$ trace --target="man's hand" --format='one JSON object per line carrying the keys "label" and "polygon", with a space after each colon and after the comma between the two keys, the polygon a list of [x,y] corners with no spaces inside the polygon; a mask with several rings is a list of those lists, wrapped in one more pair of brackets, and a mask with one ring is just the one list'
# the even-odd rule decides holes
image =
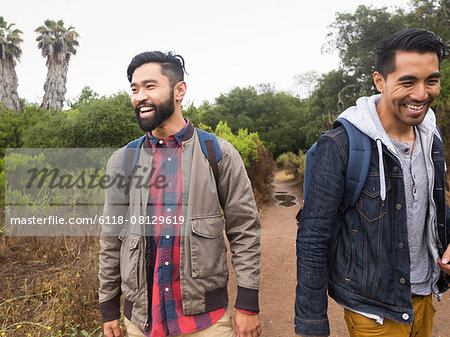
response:
{"label": "man's hand", "polygon": [[106,322],[103,325],[104,336],[107,337],[124,337],[125,335],[126,329],[118,327],[120,326],[120,324],[119,319],[117,319],[112,321]]}
{"label": "man's hand", "polygon": [[449,265],[450,259],[450,244],[447,249],[444,253],[442,259],[438,258],[437,262],[438,262],[439,265],[441,270],[443,271],[448,275],[450,275],[450,263]]}
{"label": "man's hand", "polygon": [[261,330],[259,318],[259,314],[248,314],[244,313],[237,309],[236,308],[235,314],[234,321],[236,333],[237,337],[257,337],[261,334]]}

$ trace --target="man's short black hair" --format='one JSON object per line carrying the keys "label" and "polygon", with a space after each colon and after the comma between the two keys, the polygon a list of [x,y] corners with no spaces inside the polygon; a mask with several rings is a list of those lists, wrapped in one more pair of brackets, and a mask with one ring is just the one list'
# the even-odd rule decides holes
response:
{"label": "man's short black hair", "polygon": [[438,58],[440,67],[442,61],[446,54],[446,50],[441,38],[432,32],[422,29],[412,28],[396,32],[378,43],[377,44],[375,50],[376,61],[375,66],[375,70],[379,72],[385,79],[388,74],[395,71],[395,53],[398,51],[424,53],[432,52],[436,54]]}
{"label": "man's short black hair", "polygon": [[157,63],[161,65],[161,73],[168,78],[173,88],[177,82],[184,81],[185,66],[183,57],[173,52],[164,53],[160,51],[149,51],[138,54],[134,57],[128,67],[127,72],[127,76],[130,83],[131,83],[133,74],[136,69],[142,65],[148,63]]}

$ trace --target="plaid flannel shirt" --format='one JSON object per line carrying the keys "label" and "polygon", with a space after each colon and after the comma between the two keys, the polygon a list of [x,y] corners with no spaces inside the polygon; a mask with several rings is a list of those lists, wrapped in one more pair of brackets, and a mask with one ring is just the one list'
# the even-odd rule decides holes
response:
{"label": "plaid flannel shirt", "polygon": [[[180,281],[180,235],[182,219],[182,183],[181,160],[181,145],[187,126],[191,122],[187,120],[185,127],[177,133],[166,140],[155,138],[149,132],[146,141],[153,153],[152,178],[147,211],[150,221],[155,224],[151,229],[151,236],[147,236],[147,246],[152,248],[147,249],[147,268],[150,272],[148,276],[149,318],[150,330],[146,333],[146,337],[158,337],[191,333],[207,328],[219,320],[225,312],[225,307],[211,312],[187,316],[183,315]],[[161,176],[165,177],[164,188],[154,180]]]}

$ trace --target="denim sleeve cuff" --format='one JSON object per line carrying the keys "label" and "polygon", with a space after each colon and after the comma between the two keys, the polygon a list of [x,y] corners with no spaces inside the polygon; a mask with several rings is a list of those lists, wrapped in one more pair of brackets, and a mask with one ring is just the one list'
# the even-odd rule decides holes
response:
{"label": "denim sleeve cuff", "polygon": [[329,336],[330,334],[329,324],[328,319],[316,320],[312,320],[302,319],[297,316],[295,318],[295,334],[303,336]]}
{"label": "denim sleeve cuff", "polygon": [[235,306],[235,308],[246,311],[258,313],[259,311],[259,303],[258,298],[259,290],[247,288],[242,287],[238,286],[238,291]]}
{"label": "denim sleeve cuff", "polygon": [[107,322],[115,320],[115,319],[119,319],[121,315],[120,312],[120,302],[121,292],[119,292],[116,296],[109,300],[104,302],[101,302],[99,306],[100,306],[101,320],[103,322]]}

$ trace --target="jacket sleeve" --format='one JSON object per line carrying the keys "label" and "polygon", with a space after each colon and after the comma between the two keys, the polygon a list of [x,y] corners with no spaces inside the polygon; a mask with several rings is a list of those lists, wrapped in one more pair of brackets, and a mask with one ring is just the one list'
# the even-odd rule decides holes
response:
{"label": "jacket sleeve", "polygon": [[232,263],[237,277],[238,291],[235,307],[244,310],[254,312],[259,312],[258,297],[259,291],[260,269],[260,224],[257,208],[253,194],[250,181],[240,155],[234,147],[229,143],[219,138],[220,145],[222,150],[222,158],[218,164],[219,172],[219,195],[225,218],[225,229],[232,254]]}
{"label": "jacket sleeve", "polygon": [[118,217],[125,217],[128,206],[128,198],[123,185],[123,173],[120,169],[119,150],[112,155],[108,163],[106,170],[106,177],[109,177],[110,182],[105,189],[105,202],[103,211],[102,232],[100,237],[99,270],[98,274],[100,287],[99,290],[99,299],[101,318],[102,322],[111,321],[120,318],[120,304],[121,288],[120,265],[120,254],[121,242],[119,239],[119,230],[118,226],[120,221]]}
{"label": "jacket sleeve", "polygon": [[322,135],[317,144],[314,165],[310,173],[310,183],[305,198],[297,235],[296,247],[297,263],[297,281],[295,307],[295,333],[301,335],[328,336],[330,332],[327,311],[328,300],[327,296],[328,278],[327,266],[328,262],[328,252],[332,230],[343,196],[345,181],[345,171],[346,155],[338,138]]}

